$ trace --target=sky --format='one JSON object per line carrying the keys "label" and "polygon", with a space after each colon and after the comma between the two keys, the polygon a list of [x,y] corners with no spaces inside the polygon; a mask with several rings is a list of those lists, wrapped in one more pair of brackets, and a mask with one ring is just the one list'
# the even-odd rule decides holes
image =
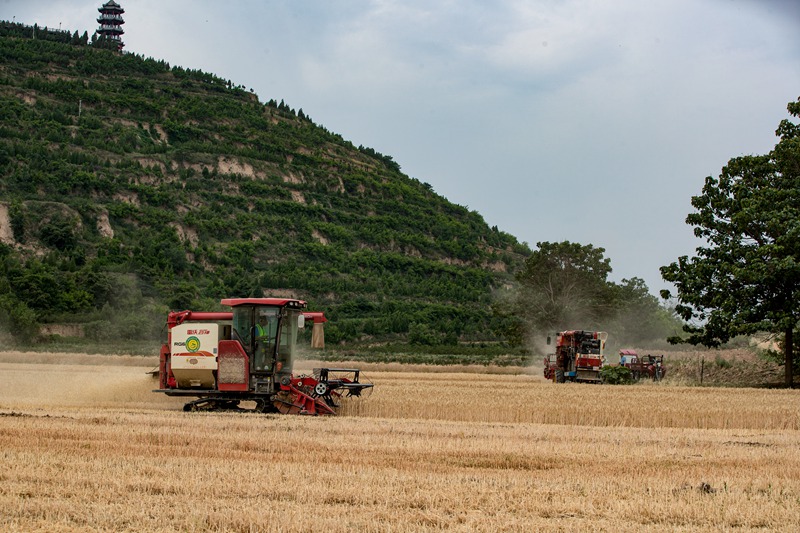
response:
{"label": "sky", "polygon": [[[427,183],[448,200],[482,214],[487,223],[528,243],[569,241],[604,248],[612,268],[611,281],[642,277],[653,294],[668,287],[658,269],[702,245],[685,222],[692,196],[700,194],[706,176],[717,176],[731,157],[769,152],[776,145],[775,129],[788,116],[786,105],[800,97],[800,2],[793,0],[234,0],[117,0],[125,10],[125,51],[208,72],[253,90],[262,102],[281,100],[344,139],[393,157],[407,175]],[[0,19],[93,34],[101,0],[0,0]]]}

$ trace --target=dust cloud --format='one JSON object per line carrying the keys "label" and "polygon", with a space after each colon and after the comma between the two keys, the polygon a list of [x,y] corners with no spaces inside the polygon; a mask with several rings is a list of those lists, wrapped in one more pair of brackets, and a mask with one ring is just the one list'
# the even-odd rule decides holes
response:
{"label": "dust cloud", "polygon": [[[0,409],[10,409],[24,407],[54,408],[61,407],[113,407],[167,409],[180,409],[184,401],[152,392],[158,385],[158,380],[148,373],[154,366],[134,366],[131,361],[115,356],[86,356],[71,354],[24,354],[24,362],[19,362],[19,353],[0,353]],[[145,358],[135,358],[142,365]]]}

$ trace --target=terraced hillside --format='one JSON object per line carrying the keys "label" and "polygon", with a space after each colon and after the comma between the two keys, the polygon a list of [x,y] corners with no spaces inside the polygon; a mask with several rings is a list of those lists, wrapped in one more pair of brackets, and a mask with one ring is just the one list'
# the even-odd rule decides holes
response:
{"label": "terraced hillside", "polygon": [[155,59],[98,49],[76,42],[55,42],[40,30],[37,40],[27,39],[21,26],[0,22],[0,272],[0,323],[18,336],[31,336],[43,322],[85,322],[92,335],[142,339],[161,329],[165,308],[216,308],[219,298],[233,296],[289,295],[306,299],[333,319],[327,335],[332,342],[369,338],[400,339],[419,329],[436,342],[493,339],[490,307],[493,292],[513,284],[513,273],[531,251],[512,236],[487,225],[479,214],[435,194],[431,186],[405,174],[391,157],[347,141],[281,101],[262,102],[245,88],[211,74],[173,66]]}

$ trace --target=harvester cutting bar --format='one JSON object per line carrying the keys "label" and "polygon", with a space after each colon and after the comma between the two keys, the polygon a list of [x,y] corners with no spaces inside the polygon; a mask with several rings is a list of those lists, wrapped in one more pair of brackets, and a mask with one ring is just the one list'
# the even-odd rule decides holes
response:
{"label": "harvester cutting bar", "polygon": [[[336,415],[336,412],[326,402],[322,397],[314,397],[299,388],[294,383],[287,386],[274,397],[273,403],[276,409],[284,414],[296,414],[316,416],[317,415]],[[308,390],[305,385],[300,385],[304,389]]]}

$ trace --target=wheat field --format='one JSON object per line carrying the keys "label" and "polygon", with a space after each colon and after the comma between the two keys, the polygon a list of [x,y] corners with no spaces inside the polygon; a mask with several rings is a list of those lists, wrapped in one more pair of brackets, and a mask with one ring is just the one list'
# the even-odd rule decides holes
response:
{"label": "wheat field", "polygon": [[650,383],[626,387],[547,383],[530,369],[486,374],[482,368],[434,369],[393,365],[361,365],[376,387],[368,399],[343,405],[343,416],[333,418],[227,413],[183,413],[183,401],[152,393],[151,362],[134,357],[0,354],[0,531],[639,531],[800,530],[800,401],[799,391],[681,387]]}

